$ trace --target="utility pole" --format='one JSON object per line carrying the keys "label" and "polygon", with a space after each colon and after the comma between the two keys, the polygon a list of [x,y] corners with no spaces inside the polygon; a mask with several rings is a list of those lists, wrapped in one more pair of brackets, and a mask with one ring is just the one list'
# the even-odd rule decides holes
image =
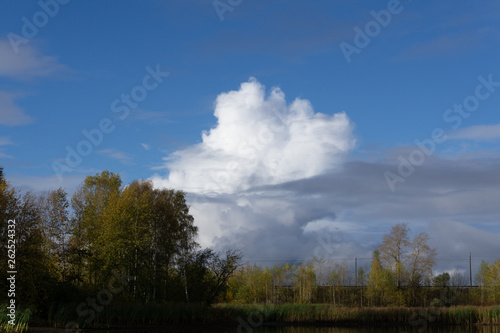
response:
{"label": "utility pole", "polygon": [[469,271],[470,275],[469,273],[470,277],[469,275],[470,281],[470,287],[472,287],[472,277],[471,262],[471,251],[469,254]]}
{"label": "utility pole", "polygon": [[358,276],[357,263],[357,257],[355,257],[355,286],[359,285],[358,284],[358,278],[357,274]]}

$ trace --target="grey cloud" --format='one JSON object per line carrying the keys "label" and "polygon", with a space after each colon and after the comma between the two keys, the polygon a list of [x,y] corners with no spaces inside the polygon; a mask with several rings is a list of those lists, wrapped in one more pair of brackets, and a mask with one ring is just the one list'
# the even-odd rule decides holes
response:
{"label": "grey cloud", "polygon": [[[262,260],[264,264],[273,261],[310,259],[317,253],[336,258],[370,257],[372,251],[392,225],[406,221],[413,233],[427,231],[432,236],[432,243],[439,246],[439,259],[436,270],[462,269],[469,251],[473,251],[476,258],[496,257],[500,251],[500,235],[498,199],[500,195],[500,159],[449,159],[434,157],[422,166],[402,185],[394,193],[390,191],[383,176],[384,171],[398,168],[393,160],[370,162],[357,160],[345,163],[342,169],[314,177],[273,185],[255,187],[243,193],[209,199],[209,204],[218,205],[219,217],[225,229],[214,238],[214,245],[219,248],[235,247],[240,248],[247,254],[248,259]],[[324,219],[349,226],[340,230],[326,229],[315,232],[305,233],[303,228],[308,222]],[[324,249],[316,250],[321,244],[321,238],[331,249],[330,253]],[[277,208],[273,210],[273,204],[262,209],[262,202],[277,203]],[[242,197],[249,203],[240,207]],[[457,258],[453,263],[449,258]]]}

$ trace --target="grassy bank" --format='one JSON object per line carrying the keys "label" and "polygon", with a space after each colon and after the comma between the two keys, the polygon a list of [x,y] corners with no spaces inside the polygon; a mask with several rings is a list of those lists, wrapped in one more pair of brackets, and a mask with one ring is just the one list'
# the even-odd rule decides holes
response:
{"label": "grassy bank", "polygon": [[[47,326],[64,328],[68,323],[75,322],[78,328],[104,328],[181,325],[225,325],[236,326],[243,323],[247,323],[254,327],[264,323],[315,325],[364,325],[377,324],[400,325],[417,325],[423,321],[429,324],[464,325],[474,324],[485,325],[500,325],[500,307],[482,307],[414,308],[344,308],[326,304],[294,304],[272,305],[234,304],[220,304],[210,307],[194,304],[151,304],[147,305],[131,304],[117,304],[113,303],[106,306],[100,311],[91,311],[90,307],[81,308],[79,317],[77,313],[78,304],[69,304],[50,307],[48,318],[40,318]],[[29,312],[27,315],[19,314],[17,331],[21,332],[26,329]],[[2,321],[0,330],[7,328]],[[2,320],[6,315],[2,312]]]}

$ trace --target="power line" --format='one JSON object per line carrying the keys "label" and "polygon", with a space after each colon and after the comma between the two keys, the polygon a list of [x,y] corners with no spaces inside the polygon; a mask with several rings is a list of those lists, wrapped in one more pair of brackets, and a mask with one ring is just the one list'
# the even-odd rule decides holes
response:
{"label": "power line", "polygon": [[[247,263],[298,263],[313,261],[315,257],[304,257],[302,258],[250,258],[244,261]],[[487,261],[500,259],[497,257],[468,257],[451,257],[439,258],[435,259],[436,262],[445,263],[468,263],[472,266],[472,262],[477,263],[483,260]],[[366,261],[374,259],[366,257],[343,258],[339,258],[319,257],[318,260],[330,261],[335,262],[340,262],[344,261],[356,263],[356,261]]]}

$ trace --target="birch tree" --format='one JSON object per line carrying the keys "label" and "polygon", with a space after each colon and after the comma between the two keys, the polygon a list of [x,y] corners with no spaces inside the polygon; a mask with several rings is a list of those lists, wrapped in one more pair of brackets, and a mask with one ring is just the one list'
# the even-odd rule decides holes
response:
{"label": "birch tree", "polygon": [[427,233],[423,232],[414,237],[413,240],[409,240],[408,234],[409,230],[406,223],[401,223],[392,227],[391,232],[385,235],[382,244],[377,248],[380,252],[382,262],[384,266],[394,272],[397,286],[400,287],[404,284],[414,286],[419,286],[425,279],[429,279],[432,275],[432,268],[435,263],[435,259],[437,255],[437,248],[433,248],[428,245],[429,237]]}
{"label": "birch tree", "polygon": [[398,287],[400,287],[402,282],[402,276],[404,272],[403,261],[407,254],[408,248],[410,241],[408,237],[408,229],[406,223],[401,223],[392,227],[391,232],[388,234],[384,235],[382,244],[379,247],[380,255],[383,263],[395,273],[396,282]]}

